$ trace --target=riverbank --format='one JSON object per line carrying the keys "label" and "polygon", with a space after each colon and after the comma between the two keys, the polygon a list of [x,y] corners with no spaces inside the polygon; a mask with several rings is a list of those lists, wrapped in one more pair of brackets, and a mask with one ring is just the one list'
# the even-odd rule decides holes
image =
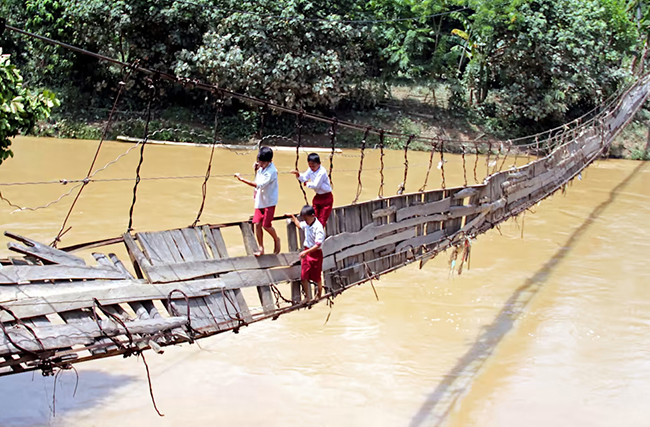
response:
{"label": "riverbank", "polygon": [[[393,87],[386,99],[373,108],[362,111],[345,112],[338,115],[339,119],[405,134],[428,137],[443,137],[448,139],[473,141],[478,139],[506,140],[494,134],[484,120],[469,111],[459,111],[449,108],[447,91],[443,89],[431,91],[422,87]],[[199,114],[188,108],[171,107],[153,113],[149,128],[149,138],[158,140],[205,144],[213,142],[214,123],[211,114]],[[81,111],[77,113],[54,113],[48,121],[39,123],[33,135],[74,139],[100,139],[105,128],[109,111],[105,109]],[[614,142],[609,153],[610,157],[635,160],[650,160],[648,125],[650,121],[650,113],[643,109]],[[239,111],[220,118],[218,126],[218,140],[225,144],[242,145],[254,145],[259,142],[261,117],[254,111]],[[106,135],[107,140],[116,140],[118,136],[142,138],[145,126],[144,112],[117,110]],[[295,125],[292,117],[271,117],[262,131],[271,145],[287,145],[286,138],[295,139]],[[307,121],[303,129],[302,142],[305,146],[329,146],[329,125]],[[340,128],[337,132],[337,146],[341,148],[358,148],[363,138],[363,132]],[[388,149],[403,149],[406,140],[386,137],[385,144]],[[431,145],[421,142],[413,142],[409,149],[416,151],[428,151]],[[371,136],[367,143],[372,146],[378,143],[377,136]],[[453,147],[448,145],[447,150],[453,151]]]}

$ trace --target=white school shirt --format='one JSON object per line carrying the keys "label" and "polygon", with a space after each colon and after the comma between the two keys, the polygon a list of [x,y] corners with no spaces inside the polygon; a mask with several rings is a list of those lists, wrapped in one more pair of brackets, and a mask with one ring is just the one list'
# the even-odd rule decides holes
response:
{"label": "white school shirt", "polygon": [[299,177],[300,182],[307,182],[306,186],[311,189],[315,190],[316,194],[324,194],[332,192],[332,188],[330,182],[327,172],[321,165],[315,172],[309,168],[302,174]]}
{"label": "white school shirt", "polygon": [[318,244],[322,244],[325,238],[325,233],[322,225],[317,218],[311,225],[310,225],[303,221],[300,222],[300,228],[304,230],[305,237],[304,242],[304,247],[308,249]]}
{"label": "white school shirt", "polygon": [[270,163],[265,169],[259,168],[257,171],[255,179],[256,187],[254,201],[255,199],[255,209],[261,209],[277,205],[279,196],[278,173],[274,164]]}

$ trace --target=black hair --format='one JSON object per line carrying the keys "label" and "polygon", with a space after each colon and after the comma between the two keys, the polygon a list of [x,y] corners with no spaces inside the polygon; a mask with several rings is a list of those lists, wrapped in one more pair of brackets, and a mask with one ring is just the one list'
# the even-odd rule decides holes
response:
{"label": "black hair", "polygon": [[313,207],[309,205],[305,205],[301,210],[300,214],[304,219],[304,216],[315,216],[315,212]]}
{"label": "black hair", "polygon": [[272,161],[273,157],[273,152],[271,148],[266,146],[264,146],[259,149],[258,158],[259,161],[270,162]]}
{"label": "black hair", "polygon": [[319,164],[321,164],[321,161],[319,155],[316,153],[310,153],[307,158],[308,162],[313,162]]}

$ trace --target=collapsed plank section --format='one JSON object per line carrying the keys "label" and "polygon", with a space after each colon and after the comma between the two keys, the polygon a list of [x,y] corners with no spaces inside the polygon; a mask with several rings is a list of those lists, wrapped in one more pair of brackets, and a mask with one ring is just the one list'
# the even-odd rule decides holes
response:
{"label": "collapsed plank section", "polygon": [[[12,233],[5,234],[18,242],[7,246],[24,257],[4,260],[0,275],[0,376],[37,369],[47,370],[97,358],[137,352],[187,342],[231,330],[301,308],[300,263],[299,255],[304,234],[289,221],[285,227],[288,252],[272,255],[252,256],[258,249],[250,221],[232,224],[207,225],[154,232],[125,233],[122,238],[132,265],[126,267],[115,254],[92,253],[96,265],[89,265],[85,259]],[[399,195],[335,208],[326,226],[327,237],[324,243],[324,282],[330,298],[354,285],[362,283],[416,261],[422,265],[442,251],[461,244],[530,207],[562,188],[598,157],[647,98],[650,82],[647,77],[623,95],[616,107],[607,110],[570,138],[529,164],[492,174],[482,184]],[[229,241],[223,237],[229,227],[238,237],[238,241]],[[246,255],[230,256],[242,248]]]}

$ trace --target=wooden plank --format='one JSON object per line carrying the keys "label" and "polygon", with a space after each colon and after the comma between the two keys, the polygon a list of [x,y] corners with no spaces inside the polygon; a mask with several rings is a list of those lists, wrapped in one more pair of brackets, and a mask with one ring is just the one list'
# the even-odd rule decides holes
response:
{"label": "wooden plank", "polygon": [[253,232],[252,223],[244,222],[239,224],[246,252],[248,255],[252,255],[259,250],[258,244]]}
{"label": "wooden plank", "polygon": [[[39,285],[39,288],[60,288],[60,292],[44,294],[37,290],[38,295],[3,301],[2,305],[10,309],[20,318],[31,317],[92,307],[96,297],[103,305],[107,305],[129,301],[166,300],[170,292],[175,289],[180,289],[190,297],[197,297],[206,296],[218,291],[223,287],[221,279],[207,279],[188,282],[153,285],[142,281],[130,281],[126,280],[101,282],[102,286],[92,286],[92,282],[73,282],[66,285]],[[0,310],[0,321],[7,322],[13,319],[10,315]],[[18,287],[24,289],[30,286]]]}
{"label": "wooden plank", "polygon": [[25,246],[19,245],[12,242],[8,243],[8,248],[14,251],[33,256],[39,259],[53,263],[65,265],[86,265],[85,261],[81,258],[60,250],[16,234],[11,232],[5,231],[5,236],[23,243]]}
{"label": "wooden plank", "polygon": [[122,272],[123,276],[128,279],[135,279],[135,277],[129,272],[121,261],[114,253],[109,253],[108,255],[110,259],[114,265],[118,270]]}
{"label": "wooden plank", "polygon": [[[15,326],[6,327],[6,331],[12,341],[28,351],[52,350],[80,345],[92,344],[95,340],[106,335],[113,336],[126,335],[127,331],[122,325],[111,320],[100,320],[101,328],[94,322],[88,322],[73,324],[43,326],[31,328],[34,334],[23,327]],[[187,318],[178,316],[162,319],[137,320],[125,323],[129,333],[134,334],[146,334],[151,335],[183,326],[188,323]],[[0,337],[0,355],[17,354],[23,351],[13,346],[4,333]],[[34,338],[35,334],[39,341]]]}
{"label": "wooden plank", "polygon": [[227,258],[229,255],[220,229],[216,228],[210,230],[208,226],[204,226],[204,232],[207,240],[213,252],[214,258]]}
{"label": "wooden plank", "polygon": [[154,232],[141,232],[136,234],[137,239],[141,242],[145,252],[151,260],[153,265],[160,264],[174,261],[174,257],[167,244],[159,234]]}
{"label": "wooden plank", "polygon": [[[286,223],[287,231],[287,236],[288,248],[290,252],[298,252],[299,248],[297,228],[293,221],[288,218]],[[300,303],[302,297],[301,290],[301,280],[295,280],[291,282],[291,299],[294,304]],[[328,222],[332,222],[332,215],[328,221]]]}
{"label": "wooden plank", "polygon": [[209,254],[201,234],[196,233],[200,230],[193,228],[185,228],[180,230],[181,231],[191,251],[191,253],[195,260],[204,260],[209,258]]}
{"label": "wooden plank", "polygon": [[91,279],[103,280],[118,279],[124,278],[121,272],[114,268],[63,265],[46,265],[42,266],[11,266],[5,267],[0,270],[0,285],[11,284],[24,284],[30,282],[50,280]]}
{"label": "wooden plank", "polygon": [[97,262],[100,267],[103,268],[114,268],[113,264],[104,254],[100,253],[92,253],[92,255]]}
{"label": "wooden plank", "polygon": [[402,208],[397,210],[396,215],[396,221],[400,221],[417,216],[425,216],[449,211],[450,205],[451,207],[452,198],[445,198],[445,199],[435,202],[428,203],[421,205]]}
{"label": "wooden plank", "polygon": [[300,265],[296,266],[272,269],[257,270],[239,271],[224,274],[219,277],[225,289],[231,289],[258,286],[261,284],[278,284],[300,279]]}
{"label": "wooden plank", "polygon": [[[243,239],[245,248],[248,255],[252,255],[260,249],[258,245],[252,229],[252,224],[248,223],[240,223],[239,225]],[[273,297],[270,286],[258,286],[258,292],[264,313],[269,315],[274,309]],[[232,273],[228,273],[222,277],[228,276],[234,274]],[[265,283],[270,283],[268,282],[260,281],[256,284]],[[224,279],[224,284],[228,279]],[[239,287],[238,285],[233,287]]]}
{"label": "wooden plank", "polygon": [[165,242],[172,255],[174,262],[181,262],[190,260],[192,259],[185,259],[182,253],[188,253],[189,249],[181,232],[177,230],[171,230],[155,233],[160,235]]}
{"label": "wooden plank", "polygon": [[[398,243],[405,240],[415,237],[415,230],[412,228],[378,239],[371,241],[367,243],[350,247],[336,254],[337,260],[341,260],[361,254],[361,253],[394,243]],[[333,260],[333,255],[328,255],[325,259]]]}
{"label": "wooden plank", "polygon": [[440,240],[444,239],[446,235],[444,230],[440,230],[433,233],[415,237],[407,240],[405,240],[396,245],[395,252],[398,253],[410,248],[416,250],[423,245],[427,245],[432,244]]}
{"label": "wooden plank", "polygon": [[218,322],[208,307],[208,302],[202,297],[197,298],[191,297],[186,300],[181,293],[176,292],[172,294],[171,304],[173,308],[169,307],[167,300],[163,301],[164,305],[170,313],[178,313],[177,316],[185,316],[189,312],[192,328],[204,332],[211,332],[219,330]]}
{"label": "wooden plank", "polygon": [[122,237],[125,244],[126,248],[135,270],[137,278],[143,278],[142,267],[151,265],[151,263],[140,249],[135,240],[131,234],[127,232],[128,233],[124,233]]}

